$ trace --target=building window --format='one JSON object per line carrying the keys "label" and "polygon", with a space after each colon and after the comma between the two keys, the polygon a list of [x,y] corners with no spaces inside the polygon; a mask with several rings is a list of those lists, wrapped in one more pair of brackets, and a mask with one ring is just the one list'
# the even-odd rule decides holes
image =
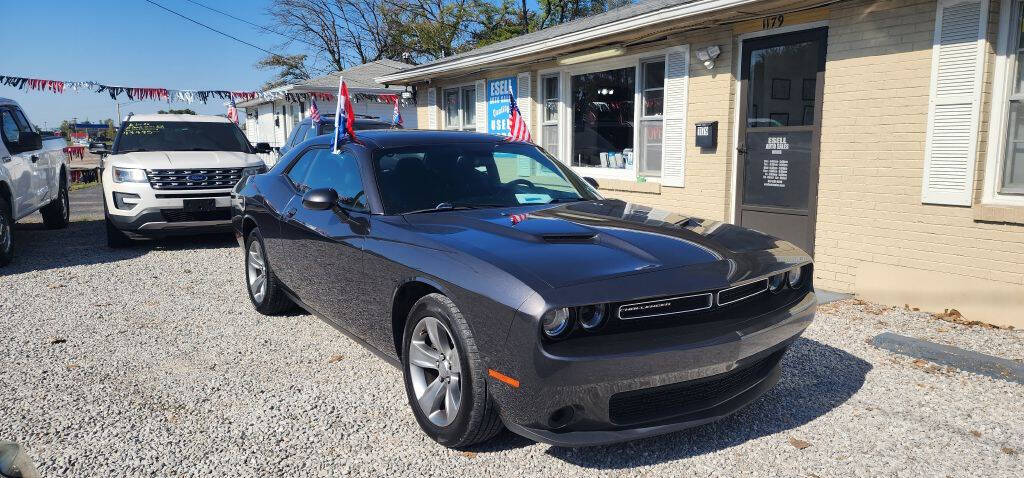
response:
{"label": "building window", "polygon": [[559,104],[560,98],[559,89],[559,75],[542,76],[542,103],[543,107],[542,128],[542,147],[553,156],[560,159],[559,148]]}
{"label": "building window", "polygon": [[465,130],[475,130],[475,112],[476,96],[475,87],[470,86],[468,87],[445,89],[443,94],[445,127],[446,129]]}
{"label": "building window", "polygon": [[634,115],[636,92],[636,66],[571,76],[570,92],[572,101],[572,137],[571,166],[624,170],[633,169]]}
{"label": "building window", "polygon": [[642,93],[641,146],[638,167],[638,175],[656,177],[661,177],[662,159],[662,151],[664,96],[665,62],[662,58],[658,60],[645,61],[641,63],[643,88]]}
{"label": "building window", "polygon": [[1010,84],[1008,88],[1006,128],[1006,145],[999,169],[1001,173],[997,181],[997,191],[1002,194],[1024,194],[1024,73],[1024,37],[1021,33],[1024,14],[1024,2],[1016,2],[1010,25],[1019,27],[1010,29],[1010,44],[1007,68]]}
{"label": "building window", "polygon": [[461,90],[462,106],[462,128],[465,129],[475,130],[476,92],[474,87],[464,88]]}

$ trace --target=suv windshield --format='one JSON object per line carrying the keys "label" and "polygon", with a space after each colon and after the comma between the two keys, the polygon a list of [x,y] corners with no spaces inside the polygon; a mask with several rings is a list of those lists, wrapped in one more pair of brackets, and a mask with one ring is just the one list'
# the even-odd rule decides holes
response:
{"label": "suv windshield", "polygon": [[141,151],[209,151],[252,152],[250,144],[238,127],[231,123],[207,122],[158,122],[140,121],[142,122],[126,122],[114,145],[113,153]]}
{"label": "suv windshield", "polygon": [[388,214],[402,214],[414,212],[460,208],[504,207],[600,199],[588,185],[533,145],[518,143],[469,143],[404,147],[379,151],[373,161],[383,205]]}

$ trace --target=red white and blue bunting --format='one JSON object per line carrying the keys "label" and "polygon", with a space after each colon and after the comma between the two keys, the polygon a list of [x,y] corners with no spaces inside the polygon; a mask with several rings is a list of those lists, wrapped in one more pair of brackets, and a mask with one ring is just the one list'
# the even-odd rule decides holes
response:
{"label": "red white and blue bunting", "polygon": [[[307,102],[312,98],[322,101],[332,101],[335,97],[333,93],[311,92],[298,93],[267,91],[194,90],[180,90],[163,88],[119,86],[102,84],[90,81],[69,81],[51,80],[4,75],[0,75],[0,85],[13,87],[25,91],[47,91],[58,94],[63,94],[68,91],[81,92],[108,93],[111,99],[116,100],[125,95],[130,100],[145,100],[173,102],[191,104],[197,102],[205,104],[211,99],[222,100],[248,101],[259,99],[267,101],[284,100],[291,102]],[[382,103],[393,103],[399,96],[392,94],[353,93],[352,102],[364,101]]]}

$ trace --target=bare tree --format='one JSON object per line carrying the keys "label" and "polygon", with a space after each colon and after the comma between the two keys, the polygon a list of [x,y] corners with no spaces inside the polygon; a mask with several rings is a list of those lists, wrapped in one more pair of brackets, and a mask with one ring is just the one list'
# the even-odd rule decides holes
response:
{"label": "bare tree", "polygon": [[290,37],[309,38],[316,47],[315,55],[326,60],[328,64],[324,71],[339,71],[349,66],[401,55],[393,46],[391,31],[392,23],[387,20],[385,0],[276,0],[268,9],[276,30]]}

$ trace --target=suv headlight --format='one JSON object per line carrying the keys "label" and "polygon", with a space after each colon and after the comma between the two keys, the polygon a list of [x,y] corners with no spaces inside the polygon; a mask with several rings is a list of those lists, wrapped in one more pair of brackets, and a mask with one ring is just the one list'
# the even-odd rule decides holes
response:
{"label": "suv headlight", "polygon": [[249,176],[266,173],[267,169],[265,165],[259,165],[261,166],[248,167],[242,168],[242,180]]}
{"label": "suv headlight", "polygon": [[133,182],[140,183],[144,183],[148,182],[148,178],[144,169],[112,167],[112,178],[115,183]]}

